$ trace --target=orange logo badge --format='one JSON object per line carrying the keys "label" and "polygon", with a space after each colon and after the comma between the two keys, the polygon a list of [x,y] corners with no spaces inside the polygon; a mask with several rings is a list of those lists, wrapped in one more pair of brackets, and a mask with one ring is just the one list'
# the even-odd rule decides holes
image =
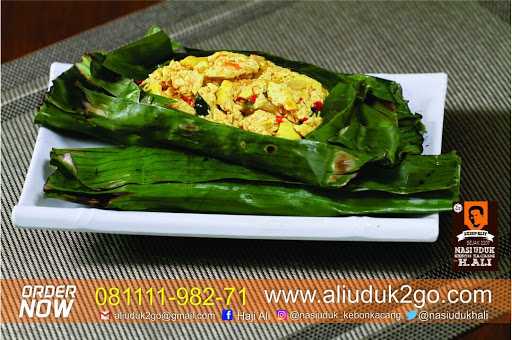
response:
{"label": "orange logo badge", "polygon": [[453,205],[453,220],[454,234],[453,245],[454,249],[453,264],[454,271],[493,271],[497,269],[497,263],[498,259],[497,248],[498,241],[496,237],[498,232],[497,223],[497,201],[478,200],[480,201],[474,201],[458,202]]}
{"label": "orange logo badge", "polygon": [[468,201],[464,203],[464,225],[468,228],[472,230],[480,230],[488,225],[488,201]]}

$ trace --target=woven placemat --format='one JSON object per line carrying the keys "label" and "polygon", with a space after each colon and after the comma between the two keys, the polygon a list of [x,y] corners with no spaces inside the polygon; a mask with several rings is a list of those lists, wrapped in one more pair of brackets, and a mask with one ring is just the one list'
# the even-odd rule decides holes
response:
{"label": "woven placemat", "polygon": [[[86,51],[109,50],[142,35],[149,25],[157,24],[187,45],[199,47],[262,50],[344,72],[416,73],[421,72],[447,72],[449,77],[443,139],[443,153],[456,148],[463,160],[462,181],[462,199],[494,199],[500,203],[499,226],[500,239],[498,251],[502,254],[498,272],[474,274],[470,277],[502,278],[510,275],[510,103],[510,2],[504,2],[250,2],[193,2],[165,3],[117,20],[58,43],[28,56],[2,65],[2,239],[2,278],[9,278],[280,278],[449,278],[464,277],[451,271],[451,215],[442,215],[438,242],[431,244],[367,243],[200,239],[131,236],[16,229],[8,216],[19,197],[38,129],[32,123],[34,112],[44,95],[51,61],[74,62]],[[164,338],[234,338],[255,339],[288,337],[312,339],[321,338],[449,338],[471,329],[471,325],[361,325],[339,324],[304,325],[285,323],[275,325],[253,324],[108,324],[60,324],[2,325],[4,335],[11,338]]]}

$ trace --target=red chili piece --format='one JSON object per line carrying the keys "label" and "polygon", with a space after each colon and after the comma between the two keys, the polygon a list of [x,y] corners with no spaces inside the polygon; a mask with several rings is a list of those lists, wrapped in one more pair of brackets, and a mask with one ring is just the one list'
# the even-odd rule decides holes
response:
{"label": "red chili piece", "polygon": [[319,101],[317,101],[313,104],[312,111],[314,112],[318,112],[322,110],[323,108],[323,102]]}
{"label": "red chili piece", "polygon": [[256,94],[253,94],[249,99],[250,102],[254,104],[256,100],[257,96]]}
{"label": "red chili piece", "polygon": [[282,116],[276,115],[276,123],[279,124],[283,122],[284,121],[284,117]]}
{"label": "red chili piece", "polygon": [[183,101],[184,100],[188,105],[193,106],[194,99],[192,97],[183,96],[181,97]]}

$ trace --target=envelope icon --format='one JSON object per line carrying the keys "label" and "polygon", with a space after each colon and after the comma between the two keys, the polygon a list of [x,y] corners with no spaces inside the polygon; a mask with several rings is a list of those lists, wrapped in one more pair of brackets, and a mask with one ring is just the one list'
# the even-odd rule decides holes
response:
{"label": "envelope icon", "polygon": [[110,311],[100,311],[100,320],[109,320],[110,318]]}

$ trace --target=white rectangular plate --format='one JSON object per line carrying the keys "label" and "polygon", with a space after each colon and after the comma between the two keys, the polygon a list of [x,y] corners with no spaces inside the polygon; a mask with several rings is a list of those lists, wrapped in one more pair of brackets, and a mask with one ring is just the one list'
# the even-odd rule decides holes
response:
{"label": "white rectangular plate", "polygon": [[[434,242],[438,236],[438,214],[412,218],[338,217],[304,217],[236,215],[116,211],[96,209],[64,201],[46,198],[42,190],[46,179],[52,170],[49,165],[49,156],[51,148],[85,147],[98,146],[103,144],[65,137],[45,128],[40,127],[32,158],[18,205],[13,209],[12,217],[13,222],[17,227],[127,234],[137,234],[200,237],[313,240],[377,241]],[[381,77],[399,82],[402,86],[404,95],[413,111],[423,115],[427,131],[424,144],[425,154],[440,154],[441,147],[444,106],[447,83],[447,75],[443,73],[435,74],[375,74]],[[50,80],[54,79],[72,65],[53,62],[50,71]]]}

